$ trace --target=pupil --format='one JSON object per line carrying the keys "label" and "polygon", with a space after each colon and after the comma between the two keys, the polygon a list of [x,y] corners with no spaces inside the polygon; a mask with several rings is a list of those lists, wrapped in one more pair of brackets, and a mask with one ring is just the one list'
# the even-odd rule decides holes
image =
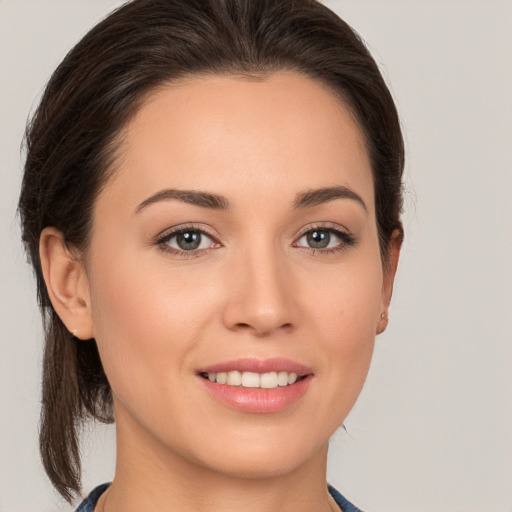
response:
{"label": "pupil", "polygon": [[193,250],[198,248],[201,242],[201,237],[200,233],[191,231],[180,233],[177,236],[177,243],[181,250]]}
{"label": "pupil", "polygon": [[313,248],[325,248],[329,245],[330,239],[330,234],[326,231],[315,231],[310,232],[307,236],[308,244]]}

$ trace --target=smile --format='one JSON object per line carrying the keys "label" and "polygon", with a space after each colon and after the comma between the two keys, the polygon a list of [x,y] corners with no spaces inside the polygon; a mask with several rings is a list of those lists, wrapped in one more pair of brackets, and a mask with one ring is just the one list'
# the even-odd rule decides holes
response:
{"label": "smile", "polygon": [[297,362],[283,358],[258,359],[250,357],[227,361],[198,369],[197,374],[204,390],[217,402],[243,413],[276,413],[284,410],[296,403],[306,394],[314,378],[313,369]]}
{"label": "smile", "polygon": [[234,370],[232,371],[222,372],[202,373],[201,376],[214,383],[237,387],[270,389],[292,385],[298,380],[305,377],[296,374],[298,373],[285,371],[260,373],[247,371],[242,372]]}

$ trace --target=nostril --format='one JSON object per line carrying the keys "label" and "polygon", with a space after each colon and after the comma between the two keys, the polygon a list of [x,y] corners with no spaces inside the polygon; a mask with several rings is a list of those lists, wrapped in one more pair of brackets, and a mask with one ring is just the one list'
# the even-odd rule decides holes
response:
{"label": "nostril", "polygon": [[250,332],[255,336],[259,338],[263,338],[271,335],[278,332],[284,333],[285,332],[290,332],[293,328],[293,323],[285,323],[281,325],[272,323],[256,323],[253,325],[246,323],[237,324],[240,326],[240,330]]}

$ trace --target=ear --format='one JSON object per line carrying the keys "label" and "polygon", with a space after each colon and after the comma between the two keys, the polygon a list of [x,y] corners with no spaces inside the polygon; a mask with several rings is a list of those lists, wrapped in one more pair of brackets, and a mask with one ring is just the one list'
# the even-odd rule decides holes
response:
{"label": "ear", "polygon": [[67,246],[62,233],[53,227],[47,227],[42,231],[39,246],[39,251],[43,276],[50,299],[56,312],[69,331],[75,336],[81,339],[88,339],[93,338],[92,319],[91,315],[89,285],[83,265]]}
{"label": "ear", "polygon": [[387,327],[389,318],[388,313],[393,291],[393,286],[398,264],[403,238],[403,233],[399,230],[394,230],[392,234],[387,248],[386,259],[384,267],[384,272],[380,306],[376,332],[378,334],[382,333]]}

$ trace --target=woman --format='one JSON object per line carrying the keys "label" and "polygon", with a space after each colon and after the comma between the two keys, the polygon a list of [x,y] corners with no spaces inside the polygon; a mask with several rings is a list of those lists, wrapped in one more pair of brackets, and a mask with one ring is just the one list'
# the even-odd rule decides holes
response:
{"label": "woman", "polygon": [[355,33],[327,8],[312,0],[247,1],[241,0],[135,0],[124,5],[91,30],[66,57],[51,79],[26,135],[28,152],[20,204],[24,240],[36,273],[46,333],[40,447],[46,471],[57,490],[69,501],[80,489],[79,425],[87,417],[116,422],[118,463],[112,485],[98,487],[80,507],[80,511],[150,510],[353,511],[358,509],[325,483],[328,438],[342,424],[362,388],[370,362],[375,336],[384,331],[403,232],[400,220],[403,144],[396,109],[375,63]]}

